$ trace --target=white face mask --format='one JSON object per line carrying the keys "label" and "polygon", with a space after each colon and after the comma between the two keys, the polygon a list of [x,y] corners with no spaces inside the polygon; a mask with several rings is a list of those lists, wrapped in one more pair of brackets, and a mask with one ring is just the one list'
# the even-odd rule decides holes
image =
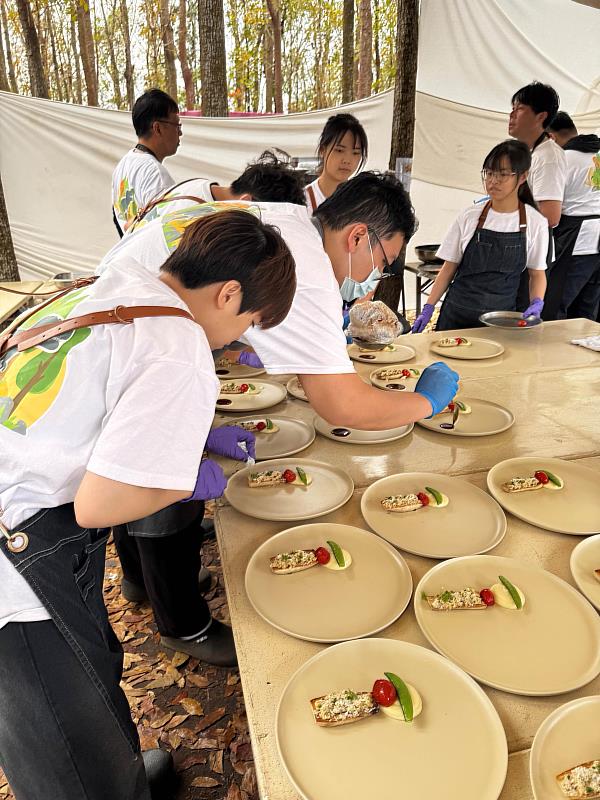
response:
{"label": "white face mask", "polygon": [[349,274],[344,280],[340,288],[342,299],[346,302],[350,302],[363,297],[376,288],[382,276],[382,272],[375,267],[370,239],[369,236],[367,239],[371,255],[373,269],[366,279],[361,282],[357,282],[351,278],[351,252],[348,253],[349,263]]}

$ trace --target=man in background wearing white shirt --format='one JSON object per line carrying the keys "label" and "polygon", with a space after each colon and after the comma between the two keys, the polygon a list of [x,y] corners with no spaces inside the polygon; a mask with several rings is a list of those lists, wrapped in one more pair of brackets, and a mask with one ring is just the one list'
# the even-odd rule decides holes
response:
{"label": "man in background wearing white shirt", "polygon": [[580,317],[596,320],[600,304],[600,139],[596,134],[580,135],[572,119],[567,113],[560,111],[550,125],[549,132],[554,141],[564,149],[567,163],[566,183],[561,220],[555,231],[557,246],[556,270],[561,279],[558,315],[559,319]]}
{"label": "man in background wearing white shirt", "polygon": [[[547,130],[558,110],[560,101],[557,93],[552,87],[536,81],[518,90],[511,99],[512,108],[509,118],[508,133],[528,145],[532,154],[532,160],[528,178],[528,182],[539,211],[545,216],[551,229],[555,228],[560,221],[566,176],[566,158],[564,152],[550,137]],[[552,237],[550,237],[547,278],[548,282],[543,315],[544,320],[556,318],[556,311],[552,302],[554,277],[553,270]],[[517,302],[517,310],[523,311],[529,303],[527,281],[522,279]]]}
{"label": "man in background wearing white shirt", "polygon": [[139,210],[157,195],[175,183],[172,177],[162,163],[165,158],[175,154],[179,146],[182,131],[177,103],[166,93],[158,89],[152,89],[147,91],[136,100],[132,112],[132,122],[139,141],[121,160],[113,172],[112,187],[113,219],[121,237]]}

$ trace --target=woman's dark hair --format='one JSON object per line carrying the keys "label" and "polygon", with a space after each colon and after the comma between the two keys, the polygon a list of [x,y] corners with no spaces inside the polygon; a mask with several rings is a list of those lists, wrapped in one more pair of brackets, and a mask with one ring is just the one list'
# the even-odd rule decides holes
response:
{"label": "woman's dark hair", "polygon": [[249,164],[241,175],[231,183],[231,189],[235,195],[250,194],[253,200],[267,202],[279,202],[305,205],[305,199],[301,175],[290,166],[290,156],[283,151],[279,151],[281,158],[273,150],[265,150],[256,161]]}
{"label": "woman's dark hair", "polygon": [[166,119],[170,113],[178,113],[179,109],[177,103],[167,94],[162,90],[154,88],[146,91],[136,100],[132,110],[132,120],[135,131],[138,137],[145,137],[151,132],[151,128],[154,121]]}
{"label": "woman's dark hair", "polygon": [[187,227],[177,248],[162,266],[162,270],[176,276],[186,289],[193,289],[230,280],[239,281],[242,291],[241,313],[248,311],[261,313],[261,328],[266,329],[278,325],[288,314],[296,289],[295,263],[289,248],[276,228],[261,222],[253,213],[235,209],[212,213],[199,219]]}
{"label": "woman's dark hair", "polygon": [[[484,160],[483,169],[495,171],[501,170],[503,160],[508,160],[511,170],[515,172],[518,177],[528,171],[531,165],[531,153],[528,146],[525,143],[515,139],[507,139],[495,146],[488,154]],[[537,205],[533,197],[531,190],[527,181],[524,181],[518,189],[518,197],[520,201],[537,209]]]}
{"label": "woman's dark hair", "polygon": [[340,230],[350,224],[363,223],[382,240],[387,239],[398,233],[402,233],[407,241],[411,238],[417,226],[414,211],[410,199],[401,182],[391,172],[381,173],[373,171],[365,171],[339,185],[333,194],[328,198],[315,210],[314,215],[323,226],[335,230]]}
{"label": "woman's dark hair", "polygon": [[523,87],[514,94],[511,100],[512,105],[517,103],[531,107],[535,114],[546,112],[546,117],[543,123],[544,130],[548,127],[553,120],[559,108],[560,102],[559,96],[553,87],[536,81]]}
{"label": "woman's dark hair", "polygon": [[335,146],[339,144],[348,131],[354,136],[354,147],[361,150],[361,160],[359,164],[358,171],[362,169],[368,157],[368,141],[366,133],[360,122],[353,115],[346,113],[341,113],[329,117],[322,131],[317,148],[317,153],[321,160],[318,171],[321,173],[329,155]]}

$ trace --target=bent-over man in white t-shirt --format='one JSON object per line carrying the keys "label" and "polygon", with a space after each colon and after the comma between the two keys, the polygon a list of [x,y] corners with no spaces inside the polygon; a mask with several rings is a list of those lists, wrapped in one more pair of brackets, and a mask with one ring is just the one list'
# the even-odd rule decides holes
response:
{"label": "bent-over man in white t-shirt", "polygon": [[[123,651],[111,628],[102,595],[106,540],[111,526],[140,518],[173,504],[203,506],[203,500],[220,496],[226,484],[223,472],[211,458],[202,459],[203,449],[243,460],[247,458],[236,442],[243,441],[251,453],[254,438],[239,427],[210,431],[219,389],[211,351],[239,337],[251,325],[276,326],[287,314],[295,289],[295,268],[290,252],[278,232],[247,212],[238,210],[200,220],[156,274],[125,256],[94,283],[85,282],[22,319],[15,338],[0,337],[0,502],[2,529],[0,540],[0,743],[1,763],[16,797],[103,800],[150,800],[148,781],[160,782],[163,793],[171,761],[166,752],[141,760],[138,736],[120,683]],[[236,664],[231,628],[213,619],[197,588],[198,544],[182,551],[180,542],[170,541],[161,554],[180,571],[180,599],[204,608],[204,628],[197,644],[208,664]],[[116,324],[96,324],[92,315],[110,311]],[[130,324],[118,324],[138,307],[149,307]],[[42,332],[52,321],[62,325],[60,334]],[[41,341],[22,341],[34,335]]]}
{"label": "bent-over man in white t-shirt", "polygon": [[162,162],[166,158],[175,154],[179,146],[182,131],[177,103],[166,93],[158,89],[148,90],[136,100],[132,112],[132,122],[139,141],[120,161],[113,172],[112,189],[113,219],[121,237],[140,209],[161,192],[173,185],[174,181]]}

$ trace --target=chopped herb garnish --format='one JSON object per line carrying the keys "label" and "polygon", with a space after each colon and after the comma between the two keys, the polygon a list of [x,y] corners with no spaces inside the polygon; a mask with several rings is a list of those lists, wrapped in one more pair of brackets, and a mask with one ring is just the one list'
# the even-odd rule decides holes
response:
{"label": "chopped herb garnish", "polygon": [[443,592],[440,596],[440,600],[445,603],[450,602],[453,598],[453,594],[452,592],[447,590]]}

